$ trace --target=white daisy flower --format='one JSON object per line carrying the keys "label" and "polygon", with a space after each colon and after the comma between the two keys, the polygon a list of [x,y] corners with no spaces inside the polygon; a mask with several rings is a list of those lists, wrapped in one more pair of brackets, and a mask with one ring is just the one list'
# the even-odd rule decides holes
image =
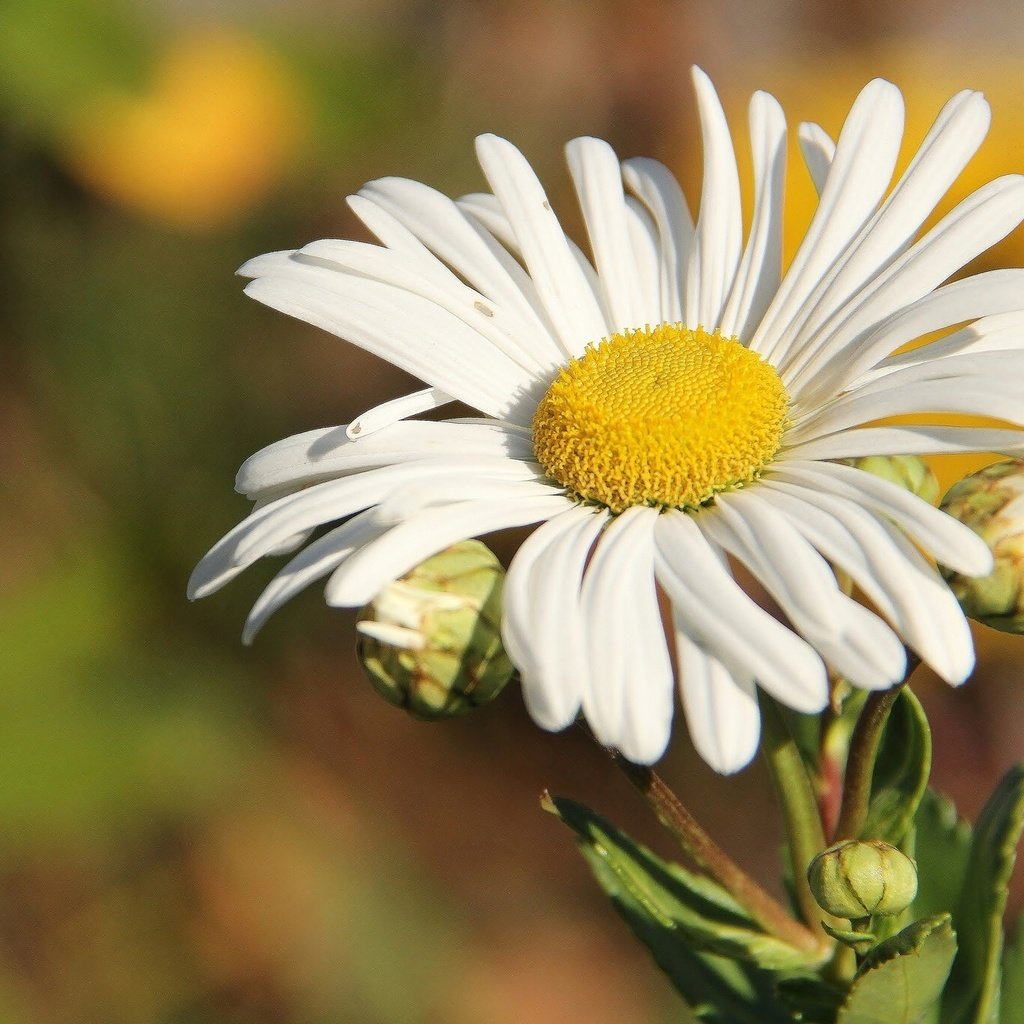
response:
{"label": "white daisy flower", "polygon": [[[976,192],[915,242],[922,224],[982,142],[990,113],[982,94],[965,90],[950,99],[904,174],[890,187],[903,135],[903,100],[895,85],[876,79],[857,98],[837,142],[814,124],[799,129],[805,161],[819,191],[818,209],[790,268],[782,275],[780,246],[786,125],[777,101],[755,93],[749,111],[755,190],[750,231],[744,244],[737,166],[723,110],[707,76],[694,71],[706,166],[696,223],[673,175],[653,159],[619,160],[606,142],[586,137],[568,143],[568,164],[587,226],[592,259],[566,236],[529,164],[512,144],[489,134],[477,139],[477,153],[491,191],[452,200],[418,182],[389,177],[366,185],[349,203],[382,244],[329,240],[256,258],[241,268],[252,297],[359,345],[422,379],[429,387],[371,410],[353,424],[292,436],[257,453],[242,466],[236,485],[257,507],[204,557],[189,584],[192,597],[209,595],[262,556],[301,549],[267,587],[248,616],[246,640],[293,594],[323,576],[330,606],[361,606],[392,580],[455,540],[540,523],[519,550],[507,574],[503,634],[532,716],[545,729],[561,730],[583,712],[597,738],[639,764],[658,760],[669,739],[675,675],[693,742],[711,767],[729,773],[749,762],[760,740],[756,686],[800,713],[821,711],[828,698],[826,665],[860,688],[883,689],[904,677],[906,644],[951,684],[966,679],[974,663],[967,621],[931,559],[969,576],[989,572],[992,554],[974,532],[907,491],[836,460],[865,455],[1024,451],[1024,431],[875,421],[920,413],[979,413],[1024,425],[1024,271],[1010,269],[942,283],[1024,220],[1024,178],[1004,176]],[[757,579],[785,614],[785,624],[754,603],[733,578],[739,564]],[[432,422],[408,418],[457,399],[484,417]],[[843,594],[832,568],[841,568],[873,603],[870,609]],[[967,323],[939,340],[902,352],[909,341]],[[658,597],[669,602],[673,667]],[[308,545],[312,530],[333,527]]]}

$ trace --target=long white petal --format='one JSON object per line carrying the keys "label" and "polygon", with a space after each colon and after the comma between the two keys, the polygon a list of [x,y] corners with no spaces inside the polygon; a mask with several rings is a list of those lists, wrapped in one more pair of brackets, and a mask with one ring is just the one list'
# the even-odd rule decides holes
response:
{"label": "long white petal", "polygon": [[798,130],[798,139],[804,161],[818,195],[820,197],[827,181],[830,167],[835,156],[836,144],[829,134],[819,125],[813,122],[802,122]]}
{"label": "long white petal", "polygon": [[785,461],[774,464],[768,477],[791,482],[845,498],[890,518],[911,537],[916,540],[940,563],[969,576],[978,576],[990,573],[992,566],[992,553],[982,539],[968,527],[897,485],[862,470],[836,463],[796,462]]}
{"label": "long white petal", "polygon": [[782,261],[782,227],[786,154],[786,124],[782,109],[774,98],[759,91],[751,100],[749,114],[755,182],[755,202],[750,234],[720,324],[721,334],[744,340],[749,339],[779,287]]}
{"label": "long white petal", "polygon": [[610,145],[599,139],[584,137],[573,140],[566,145],[567,161],[579,200],[613,330],[618,333],[641,325],[644,314],[641,286],[633,259],[628,217],[623,188],[620,164]]}
{"label": "long white petal", "polygon": [[583,507],[572,507],[539,526],[521,545],[508,570],[503,595],[503,637],[509,657],[520,669],[524,699],[533,719],[543,728],[557,731],[571,724],[579,710],[585,681],[589,676],[589,662],[580,609],[580,591],[584,568],[595,539],[608,520],[607,513]]}
{"label": "long white petal", "polygon": [[269,493],[296,490],[324,480],[382,466],[457,453],[461,455],[506,458],[517,461],[528,461],[534,458],[529,431],[502,422],[473,423],[453,421],[407,421],[393,424],[385,430],[353,440],[348,437],[345,426],[322,428],[291,436],[260,450],[242,464],[235,480],[236,491],[253,498]]}
{"label": "long white petal", "polygon": [[411,418],[421,413],[441,407],[454,401],[453,397],[436,388],[428,388],[382,403],[366,411],[350,423],[346,429],[346,435],[350,440],[368,435],[402,420]]}
{"label": "long white petal", "polygon": [[692,741],[698,753],[716,771],[723,774],[731,774],[745,767],[756,753],[760,736],[760,717],[753,677],[748,674],[740,676],[689,638],[678,612],[674,610],[675,638],[679,668],[682,703]]}
{"label": "long white petal", "polygon": [[477,138],[477,155],[492,190],[501,203],[515,232],[518,246],[550,319],[567,351],[580,353],[588,342],[595,342],[608,335],[609,328],[596,295],[576,260],[540,183],[524,156],[510,143],[491,134]]}
{"label": "long white petal", "polygon": [[686,272],[684,319],[688,328],[701,326],[710,331],[718,326],[727,295],[733,284],[740,255],[742,228],[739,181],[731,136],[722,106],[708,76],[698,68],[692,68],[692,76],[700,116],[704,153],[704,168],[700,207]]}
{"label": "long white petal", "polygon": [[795,710],[814,714],[827,704],[827,678],[821,658],[807,642],[759,607],[731,576],[691,517],[671,510],[660,516],[655,530],[657,579],[669,596],[678,616],[677,624],[691,640],[737,670],[737,676],[753,675],[768,692]]}
{"label": "long white petal", "polygon": [[423,510],[409,520],[394,527],[376,541],[364,546],[337,569],[329,581],[325,592],[328,603],[334,606],[353,607],[367,603],[387,584],[435,553],[462,539],[483,535],[497,530],[526,525],[550,518],[566,508],[567,499],[557,496],[511,501],[467,501]]}
{"label": "long white petal", "polygon": [[800,443],[785,450],[785,458],[801,461],[834,460],[865,456],[958,454],[992,452],[1018,457],[1024,453],[1024,431],[985,428],[918,425],[912,426],[855,428],[843,430]]}

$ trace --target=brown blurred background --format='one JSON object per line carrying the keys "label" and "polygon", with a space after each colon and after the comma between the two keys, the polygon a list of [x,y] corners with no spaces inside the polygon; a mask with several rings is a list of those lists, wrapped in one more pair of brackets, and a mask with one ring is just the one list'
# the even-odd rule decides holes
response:
{"label": "brown blurred background", "polygon": [[[252,254],[360,232],[342,199],[368,178],[401,173],[455,194],[481,188],[471,138],[483,129],[507,134],[527,151],[571,222],[560,145],[575,134],[601,134],[623,155],[656,155],[674,167],[695,192],[700,152],[686,68],[697,61],[713,75],[741,134],[748,91],[762,86],[782,98],[792,122],[813,117],[834,132],[860,86],[878,73],[896,80],[909,97],[908,137],[920,139],[944,98],[966,85],[986,90],[995,104],[994,132],[955,196],[1002,172],[1024,169],[1024,93],[1020,72],[1024,19],[1017,1],[966,4],[604,0],[513,4],[487,0],[301,0],[231,3],[6,0],[0,9],[0,651],[0,1020],[26,1024],[500,1024],[575,1021],[627,1024],[681,1019],[670,990],[597,894],[563,829],[537,807],[542,787],[583,799],[669,853],[628,788],[581,734],[545,735],[528,723],[515,690],[471,718],[427,727],[376,698],[353,662],[353,616],[324,609],[316,588],[281,611],[249,651],[237,643],[245,612],[274,568],[253,570],[218,597],[189,607],[183,585],[196,558],[246,511],[230,480],[246,454],[287,434],[344,421],[409,382],[346,344],[246,301],[232,270]],[[1023,754],[1021,647],[985,632],[978,680],[958,692],[923,683],[937,736],[936,781],[972,816],[997,775]],[[775,872],[776,841],[767,783],[758,765],[727,781],[699,765],[681,728],[664,773],[742,862],[766,876]],[[811,209],[811,185],[794,163],[791,247]],[[1019,232],[985,259],[992,265],[1024,265],[1024,237]],[[969,467],[943,466],[947,483]]]}

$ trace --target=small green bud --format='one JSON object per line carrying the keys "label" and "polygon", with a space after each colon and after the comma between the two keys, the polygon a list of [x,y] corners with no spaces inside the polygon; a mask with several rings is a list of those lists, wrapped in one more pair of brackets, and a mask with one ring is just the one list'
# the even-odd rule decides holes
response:
{"label": "small green bud", "polygon": [[931,504],[935,504],[939,496],[939,486],[937,478],[927,463],[918,457],[911,455],[898,455],[896,456],[869,456],[845,460],[846,464],[859,468],[898,485],[920,497]]}
{"label": "small green bud", "polygon": [[943,568],[943,573],[966,615],[994,628],[1011,633],[1024,633],[1024,460],[1010,460],[989,466],[964,478],[952,487],[944,498],[940,507],[947,513],[970,527],[981,536],[992,551],[994,558],[994,570],[985,577],[970,578]]}
{"label": "small green bud", "polygon": [[501,598],[505,571],[491,551],[479,541],[467,539],[435,555],[383,589],[360,613],[357,655],[374,688],[390,702],[406,709],[413,717],[430,720],[458,716],[497,697],[514,671],[500,640]]}
{"label": "small green bud", "polygon": [[878,840],[844,840],[831,846],[813,860],[808,869],[808,880],[813,895],[823,910],[836,917],[858,920],[873,916],[888,916],[900,913],[912,903],[917,893],[917,872],[915,863],[898,849]]}

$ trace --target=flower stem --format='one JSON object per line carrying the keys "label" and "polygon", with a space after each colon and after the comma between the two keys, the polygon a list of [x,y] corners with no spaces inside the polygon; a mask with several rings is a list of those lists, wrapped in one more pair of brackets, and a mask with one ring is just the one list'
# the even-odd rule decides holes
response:
{"label": "flower stem", "polygon": [[803,759],[781,710],[774,700],[762,693],[761,702],[763,729],[762,750],[782,810],[792,864],[795,895],[804,923],[813,928],[825,915],[811,893],[807,879],[807,866],[825,847],[825,838],[815,790]]}
{"label": "flower stem", "polygon": [[906,682],[919,661],[911,655],[908,670],[903,681],[884,691],[875,691],[869,694],[859,716],[851,739],[843,787],[841,808],[834,839],[858,838],[866,820],[870,802],[873,773],[881,737],[890,713]]}
{"label": "flower stem", "polygon": [[766,931],[799,949],[809,952],[818,952],[823,945],[814,933],[792,918],[785,909],[719,847],[661,778],[651,768],[633,764],[615,751],[609,750],[612,760],[641,794],[663,824],[692,859],[735,898]]}

